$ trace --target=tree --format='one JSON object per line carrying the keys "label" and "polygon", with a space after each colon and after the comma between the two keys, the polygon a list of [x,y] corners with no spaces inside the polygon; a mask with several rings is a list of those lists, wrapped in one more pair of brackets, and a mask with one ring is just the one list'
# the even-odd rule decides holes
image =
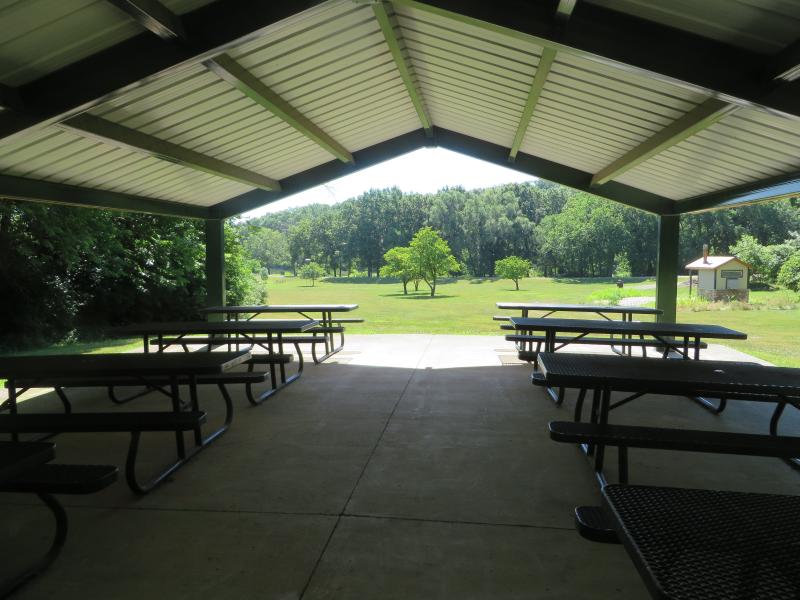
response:
{"label": "tree", "polygon": [[778,284],[794,291],[800,291],[800,252],[797,252],[790,257],[789,257],[780,269],[777,278]]}
{"label": "tree", "polygon": [[415,234],[410,244],[411,254],[411,263],[420,276],[424,280],[431,290],[431,297],[435,296],[436,287],[438,279],[459,269],[458,262],[452,254],[448,243],[435,231],[429,227],[424,227]]}
{"label": "tree", "polygon": [[511,279],[515,284],[516,290],[519,290],[519,280],[524,277],[527,277],[532,267],[530,261],[517,256],[509,256],[495,262],[495,273],[502,278],[506,279]]}
{"label": "tree", "polygon": [[612,276],[616,278],[623,278],[631,276],[631,267],[626,253],[622,252],[615,256],[614,261],[614,268]]}
{"label": "tree", "polygon": [[320,278],[325,274],[324,268],[317,263],[312,261],[301,266],[298,271],[299,276],[304,279],[311,279],[313,288],[315,285],[315,281]]}
{"label": "tree", "polygon": [[285,267],[291,265],[291,258],[286,234],[271,228],[250,226],[241,228],[244,246],[250,257],[258,261],[263,269],[268,273],[271,267]]}
{"label": "tree", "polygon": [[409,281],[414,281],[416,291],[420,275],[416,269],[411,258],[411,247],[396,247],[387,251],[383,257],[386,264],[380,269],[380,277],[397,277],[402,281],[404,293],[407,295],[407,285]]}

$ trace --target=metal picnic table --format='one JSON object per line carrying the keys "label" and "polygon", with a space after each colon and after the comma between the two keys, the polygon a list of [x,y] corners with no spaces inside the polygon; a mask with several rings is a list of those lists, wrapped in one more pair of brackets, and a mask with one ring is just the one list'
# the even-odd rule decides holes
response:
{"label": "metal picnic table", "polygon": [[[302,373],[302,356],[300,356],[298,371],[287,378],[285,362],[281,360],[275,361],[268,360],[271,355],[278,358],[284,357],[284,334],[307,332],[318,326],[319,321],[306,319],[304,320],[257,320],[210,322],[205,321],[181,322],[154,322],[118,327],[112,331],[117,335],[142,335],[145,353],[150,352],[151,337],[155,336],[158,353],[162,354],[165,349],[172,345],[180,345],[187,349],[187,344],[192,343],[192,335],[206,335],[211,339],[215,336],[220,336],[218,342],[201,342],[201,345],[208,345],[209,350],[215,345],[232,345],[231,338],[226,336],[236,336],[236,343],[243,339],[252,346],[258,345],[268,351],[266,356],[257,355],[251,359],[251,363],[264,359],[268,365],[272,382],[272,389],[260,395],[257,399],[252,397],[249,384],[247,390],[252,403],[256,405],[298,379]],[[164,336],[177,336],[170,339]]]}
{"label": "metal picnic table", "polygon": [[594,313],[607,320],[611,320],[607,315],[621,315],[622,321],[632,321],[634,315],[644,315],[657,316],[663,313],[662,309],[632,306],[621,306],[617,305],[611,306],[579,304],[567,304],[511,302],[497,302],[496,306],[501,309],[508,310],[519,310],[523,318],[529,317],[529,312],[545,312],[541,317],[546,317],[558,312]]}
{"label": "metal picnic table", "polygon": [[[178,469],[195,454],[215,440],[228,429],[232,416],[231,399],[225,394],[227,412],[224,424],[204,437],[199,424],[206,419],[198,407],[197,377],[220,375],[250,359],[250,351],[237,352],[144,354],[138,353],[30,356],[13,356],[0,358],[0,378],[5,378],[9,394],[7,402],[11,420],[7,422],[14,440],[18,439],[17,429],[13,427],[18,410],[17,399],[21,390],[37,387],[52,387],[52,382],[62,377],[64,381],[101,380],[112,382],[122,379],[128,385],[135,383],[159,390],[171,398],[172,411],[165,413],[110,413],[118,417],[130,419],[133,428],[127,463],[128,485],[135,491],[141,493],[148,491]],[[187,455],[182,431],[175,430],[177,459],[144,487],[136,482],[135,466],[139,443],[139,435],[143,430],[137,420],[137,415],[154,421],[152,431],[169,431],[173,420],[186,416],[187,410],[203,419],[191,425],[194,435],[195,451]],[[82,421],[87,428],[79,431],[117,431],[117,429],[103,429],[104,414],[83,413],[76,414],[68,412],[57,416],[69,431],[70,419]],[[188,383],[189,399],[184,401],[179,394],[179,383]],[[27,420],[33,417],[46,422],[53,414],[20,415]],[[156,422],[161,414],[166,425],[160,425]],[[36,431],[54,431],[51,429],[37,429]]]}
{"label": "metal picnic table", "polygon": [[[288,304],[286,305],[255,305],[233,306],[218,306],[202,309],[201,313],[210,315],[215,314],[224,315],[227,320],[239,321],[241,316],[249,315],[246,320],[251,320],[261,314],[290,313],[295,313],[307,319],[315,319],[319,321],[318,329],[325,338],[325,354],[318,358],[312,348],[313,361],[318,364],[342,350],[344,343],[344,336],[343,329],[338,332],[340,336],[340,342],[338,346],[335,345],[333,328],[335,323],[341,325],[343,318],[337,319],[333,317],[334,313],[350,312],[358,308],[359,304]],[[319,317],[312,317],[310,313],[319,313]]]}
{"label": "metal picnic table", "polygon": [[797,566],[800,561],[800,497],[795,496],[628,485],[607,485],[601,492],[619,537],[653,598],[661,600],[788,600],[800,597],[800,577]]}
{"label": "metal picnic table", "polygon": [[[622,406],[646,394],[661,394],[687,397],[700,400],[703,406],[707,406],[705,396],[720,397],[720,405],[712,411],[718,414],[724,409],[726,400],[751,400],[775,403],[776,407],[769,421],[769,434],[777,437],[780,418],[788,405],[800,409],[800,369],[794,368],[766,366],[753,363],[722,361],[707,361],[659,360],[643,358],[621,358],[617,356],[558,353],[541,353],[538,370],[533,376],[542,385],[581,389],[575,408],[575,421],[580,420],[586,390],[593,390],[592,422],[607,424],[610,411]],[[630,395],[615,402],[611,401],[611,392],[624,392]],[[788,462],[793,466],[800,466],[800,461],[793,457]]]}

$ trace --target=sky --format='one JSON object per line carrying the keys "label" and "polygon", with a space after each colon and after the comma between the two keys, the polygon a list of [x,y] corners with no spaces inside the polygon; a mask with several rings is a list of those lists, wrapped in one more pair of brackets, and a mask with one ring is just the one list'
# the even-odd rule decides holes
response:
{"label": "sky", "polygon": [[440,148],[424,148],[332,181],[328,183],[282,199],[241,215],[246,219],[270,213],[315,203],[334,204],[359,195],[369,190],[396,186],[404,192],[431,193],[445,187],[461,186],[466,189],[483,188],[502,184],[534,181],[535,177]]}

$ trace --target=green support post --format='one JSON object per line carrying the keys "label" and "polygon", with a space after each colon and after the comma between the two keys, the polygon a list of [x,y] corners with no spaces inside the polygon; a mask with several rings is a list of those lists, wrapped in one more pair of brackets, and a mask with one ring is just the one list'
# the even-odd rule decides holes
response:
{"label": "green support post", "polygon": [[680,215],[660,215],[659,220],[659,227],[656,290],[656,307],[664,312],[659,318],[659,322],[672,323],[676,322],[677,286]]}
{"label": "green support post", "polygon": [[[206,300],[206,306],[224,306],[226,294],[225,286],[224,225],[224,219],[207,219],[205,223],[206,253],[205,260],[207,293]],[[209,315],[209,320],[221,320],[223,315]]]}

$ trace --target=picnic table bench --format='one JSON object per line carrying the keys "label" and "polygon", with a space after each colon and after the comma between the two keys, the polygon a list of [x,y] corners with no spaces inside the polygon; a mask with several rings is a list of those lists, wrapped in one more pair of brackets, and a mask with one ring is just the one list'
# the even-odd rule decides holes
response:
{"label": "picnic table bench", "polygon": [[623,485],[608,485],[602,491],[604,508],[618,536],[653,598],[661,600],[720,600],[747,599],[792,600],[800,597],[800,577],[796,571],[800,559],[800,497],[794,496],[692,489]]}
{"label": "picnic table bench", "polygon": [[[210,307],[200,310],[205,315],[223,315],[227,321],[239,321],[241,316],[251,320],[260,315],[268,314],[295,313],[305,318],[319,321],[319,325],[309,330],[307,336],[294,336],[285,340],[289,343],[293,343],[300,354],[300,344],[311,346],[312,358],[317,365],[342,350],[345,342],[343,324],[362,323],[364,318],[352,317],[342,317],[338,313],[347,313],[357,309],[359,304],[289,304],[285,305],[262,305],[220,306]],[[317,356],[317,347],[323,343],[325,351],[322,356]],[[335,334],[339,334],[339,344],[335,345]]]}
{"label": "picnic table bench", "polygon": [[161,322],[144,323],[114,328],[114,335],[138,335],[142,337],[145,353],[149,353],[154,344],[158,353],[162,353],[171,346],[181,346],[186,352],[191,345],[206,346],[209,351],[216,346],[211,340],[219,340],[219,345],[231,347],[237,339],[246,340],[250,347],[259,346],[267,352],[263,354],[253,354],[247,359],[248,370],[253,372],[255,365],[268,365],[271,387],[258,394],[253,391],[253,383],[246,383],[247,397],[252,404],[260,404],[301,377],[303,370],[302,353],[298,350],[298,370],[287,378],[286,366],[293,358],[284,352],[284,344],[291,342],[287,334],[305,333],[319,326],[319,321],[306,319],[289,320],[257,320],[209,322],[205,321]]}
{"label": "picnic table bench", "polygon": [[[7,379],[9,414],[0,415],[0,432],[9,433],[16,442],[23,433],[100,432],[129,432],[131,436],[126,461],[126,482],[135,493],[147,493],[226,431],[232,419],[232,404],[229,396],[222,386],[226,409],[225,423],[204,437],[202,430],[207,415],[199,409],[197,387],[199,378],[210,381],[249,359],[250,352],[232,353],[108,354],[7,357],[0,360],[0,376]],[[112,412],[75,413],[70,410],[63,413],[20,414],[16,400],[21,390],[31,387],[50,387],[54,384],[68,384],[78,381],[103,385],[121,381],[134,382],[163,391],[171,399],[172,411],[128,412],[120,410]],[[147,431],[174,432],[177,458],[147,482],[142,483],[137,479],[136,466],[141,434]],[[195,447],[193,452],[186,452],[184,432],[193,432]],[[189,384],[189,400],[183,400],[179,391],[179,383]]]}
{"label": "picnic table bench", "polygon": [[53,494],[88,494],[103,489],[116,480],[118,470],[114,466],[96,465],[48,464],[54,457],[54,444],[38,442],[0,442],[0,493],[31,493],[36,495],[53,514],[56,525],[56,530],[49,548],[44,554],[20,571],[0,582],[0,597],[5,597],[48,567],[58,556],[66,540],[68,525],[67,515],[63,507]]}

